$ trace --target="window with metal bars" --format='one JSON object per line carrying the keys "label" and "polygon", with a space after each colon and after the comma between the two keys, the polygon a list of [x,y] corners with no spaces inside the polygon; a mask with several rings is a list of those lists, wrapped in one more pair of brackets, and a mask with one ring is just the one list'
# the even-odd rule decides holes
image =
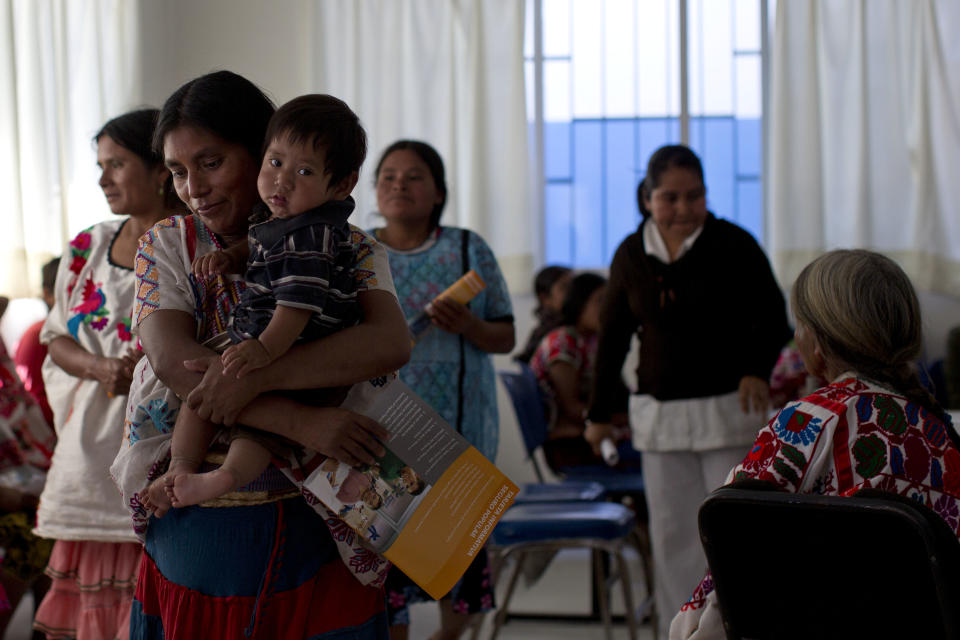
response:
{"label": "window with metal bars", "polygon": [[738,223],[763,243],[762,165],[763,59],[767,0],[527,0],[526,66],[528,118],[541,196],[539,255],[543,263],[570,265],[579,268],[606,268],[619,242],[639,225],[635,190],[651,153],[662,144],[683,142],[695,150],[703,161],[709,209],[718,216]]}

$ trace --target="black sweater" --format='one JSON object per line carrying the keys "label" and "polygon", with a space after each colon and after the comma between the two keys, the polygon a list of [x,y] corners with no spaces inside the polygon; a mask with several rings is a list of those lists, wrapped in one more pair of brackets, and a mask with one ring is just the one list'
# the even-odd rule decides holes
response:
{"label": "black sweater", "polygon": [[784,300],[766,257],[756,240],[740,227],[709,214],[702,231],[690,250],[676,261],[668,265],[644,252],[643,225],[621,243],[613,258],[603,312],[593,399],[589,419],[607,423],[613,413],[627,410],[627,392],[619,375],[634,331],[641,342],[638,370],[639,393],[652,395],[659,400],[699,398],[735,392],[743,375],[753,375],[767,381],[780,351],[790,337]]}

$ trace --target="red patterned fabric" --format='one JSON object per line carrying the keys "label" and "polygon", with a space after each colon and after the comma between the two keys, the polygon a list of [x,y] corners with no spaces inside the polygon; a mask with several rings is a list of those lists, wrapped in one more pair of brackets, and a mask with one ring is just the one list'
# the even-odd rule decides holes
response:
{"label": "red patterned fabric", "polygon": [[573,326],[562,326],[548,333],[542,340],[530,360],[530,367],[537,379],[545,399],[545,407],[551,426],[556,422],[559,409],[554,390],[550,381],[549,370],[553,364],[563,362],[572,366],[578,373],[578,400],[585,403],[589,401],[593,384],[598,341],[596,335],[582,335]]}
{"label": "red patterned fabric", "polygon": [[[874,488],[909,497],[935,511],[960,539],[960,452],[942,419],[896,393],[850,374],[842,376],[836,381],[795,402],[789,403],[760,431],[754,444],[742,462],[730,472],[727,483],[749,477],[771,482],[793,493],[848,496],[863,488]],[[715,606],[712,578],[708,573],[673,623],[671,637],[713,637],[699,622],[703,609]]]}
{"label": "red patterned fabric", "polygon": [[545,336],[531,358],[530,365],[539,381],[547,381],[549,367],[556,362],[566,362],[575,368],[580,374],[581,378],[580,382],[585,398],[589,395],[592,383],[597,351],[597,335],[584,336],[571,326],[563,326],[552,331]]}
{"label": "red patterned fabric", "polygon": [[23,465],[29,465],[42,470],[48,469],[56,439],[54,431],[45,420],[32,396],[27,392],[16,371],[15,365],[0,341],[0,471]]}
{"label": "red patterned fabric", "polygon": [[34,399],[40,408],[48,424],[53,425],[53,415],[47,399],[45,387],[41,372],[43,362],[47,354],[47,346],[40,343],[39,338],[44,321],[38,321],[26,330],[19,341],[14,357],[17,372],[22,381],[26,390]]}
{"label": "red patterned fabric", "polygon": [[[363,624],[384,608],[383,590],[366,587],[353,578],[342,562],[329,562],[313,577],[293,590],[272,593],[266,606],[261,607],[257,622],[259,633],[254,636],[279,640],[301,640],[339,629]],[[135,599],[142,604],[144,614],[162,619],[165,640],[184,640],[200,638],[244,638],[256,604],[256,597],[229,596],[223,597],[208,596],[166,580],[147,553],[143,554]]]}

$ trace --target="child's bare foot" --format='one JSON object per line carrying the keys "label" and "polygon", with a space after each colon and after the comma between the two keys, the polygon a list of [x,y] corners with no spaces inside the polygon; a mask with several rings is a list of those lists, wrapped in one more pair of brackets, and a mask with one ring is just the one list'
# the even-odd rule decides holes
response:
{"label": "child's bare foot", "polygon": [[151,483],[146,492],[142,494],[143,500],[143,506],[157,518],[163,517],[170,508],[172,504],[165,486],[168,481],[172,482],[173,477],[165,474]]}
{"label": "child's bare foot", "polygon": [[236,481],[232,472],[222,468],[204,473],[179,474],[174,480],[171,493],[173,506],[180,507],[194,505],[218,497],[235,489]]}

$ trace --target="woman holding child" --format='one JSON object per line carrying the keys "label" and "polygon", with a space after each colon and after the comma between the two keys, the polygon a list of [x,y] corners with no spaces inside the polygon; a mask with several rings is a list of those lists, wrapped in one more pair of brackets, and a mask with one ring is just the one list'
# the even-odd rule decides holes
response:
{"label": "woman holding child", "polygon": [[36,613],[34,627],[51,637],[98,638],[125,638],[141,550],[108,472],[122,437],[124,411],[134,366],[141,355],[132,336],[130,317],[136,283],[134,268],[138,237],[158,221],[182,210],[170,186],[170,174],[151,147],[151,136],[159,113],[154,108],[127,113],[107,122],[94,138],[101,175],[99,183],[112,213],[119,216],[81,231],[65,248],[56,279],[54,305],[41,331],[41,341],[48,345],[49,356],[42,367],[58,438],[37,513],[36,535],[56,540],[46,571],[54,582]]}
{"label": "woman holding child", "polygon": [[[250,484],[198,506],[170,509],[162,518],[150,517],[142,503],[148,484],[163,475],[169,462],[169,438],[182,397],[202,420],[229,425],[238,423],[284,437],[292,444],[357,465],[374,461],[387,434],[379,425],[357,414],[334,407],[311,406],[268,392],[283,389],[312,389],[347,385],[396,370],[409,356],[409,338],[395,296],[384,250],[358,229],[350,228],[356,254],[353,269],[362,321],[316,341],[294,346],[265,365],[241,376],[225,375],[219,355],[206,344],[219,342],[245,285],[240,274],[220,273],[198,276],[192,270],[198,257],[247,243],[249,217],[262,207],[257,181],[272,104],[255,85],[237,75],[223,70],[194,79],[177,90],[164,105],[154,139],[172,173],[176,190],[193,214],[164,221],[144,236],[137,259],[140,286],[133,316],[147,356],[136,369],[127,418],[126,443],[112,469],[145,542],[130,630],[135,638],[258,637],[301,639],[339,636],[348,626],[356,638],[386,638],[382,588],[383,560],[358,544],[352,532],[333,514],[319,515],[275,463]],[[225,445],[218,439],[204,458],[203,471],[222,462]],[[312,138],[296,141],[317,151],[331,152]],[[356,349],[357,344],[376,345],[375,349]]]}
{"label": "woman holding child", "polygon": [[[863,488],[873,488],[909,497],[934,510],[960,537],[960,439],[945,412],[918,379],[916,364],[922,348],[922,324],[917,296],[906,274],[888,258],[866,250],[838,250],[820,257],[802,271],[791,291],[791,305],[797,320],[796,341],[808,372],[831,382],[811,394],[786,405],[758,434],[753,447],[727,477],[727,482],[750,478],[768,481],[789,492],[848,496]],[[725,637],[711,578],[707,576],[673,620],[670,639],[720,639]]]}
{"label": "woman holding child", "polygon": [[[694,152],[681,144],[659,148],[650,158],[646,175],[638,187],[638,203],[643,219],[639,229],[624,240],[614,255],[602,315],[593,398],[585,436],[597,450],[602,439],[613,435],[612,417],[628,411],[635,449],[641,450],[655,576],[655,597],[661,633],[665,637],[670,615],[686,601],[690,583],[701,576],[705,562],[697,528],[697,509],[706,495],[720,484],[765,421],[768,404],[767,380],[780,350],[789,337],[784,300],[763,250],[746,231],[708,212],[702,164]],[[628,397],[621,381],[622,365],[634,334],[640,339],[636,394]]]}
{"label": "woman holding child", "polygon": [[[511,302],[507,288],[492,251],[480,236],[468,230],[439,225],[447,194],[444,166],[439,153],[427,143],[402,139],[389,146],[381,156],[375,172],[377,204],[386,226],[373,230],[377,238],[389,251],[391,268],[405,316],[411,319],[426,308],[434,325],[417,340],[409,364],[400,371],[400,378],[407,384],[486,457],[494,461],[497,452],[498,422],[494,371],[489,353],[507,353],[514,347],[515,335]],[[451,593],[441,600],[441,628],[435,639],[457,639],[470,619],[469,615],[493,608],[493,596],[486,551],[481,551]],[[409,603],[430,598],[395,567],[386,581],[392,639],[406,639],[409,627]],[[468,305],[436,297],[472,268],[487,285]]]}

